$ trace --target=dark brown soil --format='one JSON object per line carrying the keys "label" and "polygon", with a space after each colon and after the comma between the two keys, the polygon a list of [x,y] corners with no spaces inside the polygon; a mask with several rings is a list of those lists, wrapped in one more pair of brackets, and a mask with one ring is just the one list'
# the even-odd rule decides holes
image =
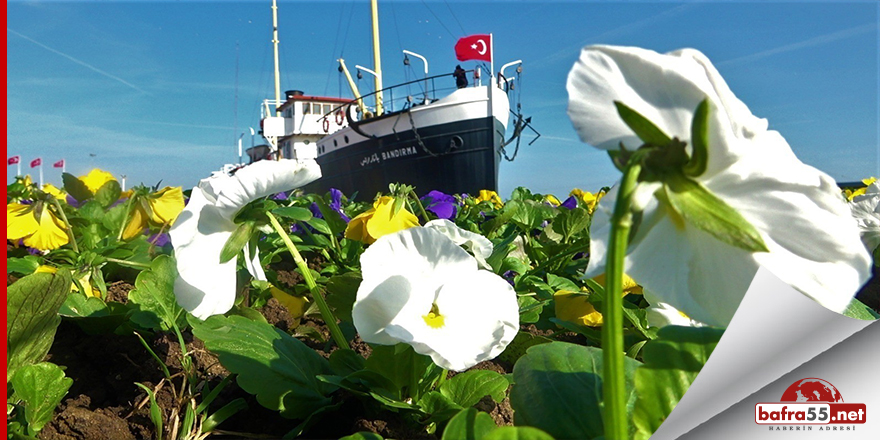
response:
{"label": "dark brown soil", "polygon": [[106,301],[116,302],[125,304],[127,301],[129,292],[135,287],[126,281],[117,281],[107,285],[107,296]]}

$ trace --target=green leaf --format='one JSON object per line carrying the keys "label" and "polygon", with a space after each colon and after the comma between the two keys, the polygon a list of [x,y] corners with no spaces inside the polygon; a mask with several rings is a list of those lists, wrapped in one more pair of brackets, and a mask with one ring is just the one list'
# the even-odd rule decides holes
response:
{"label": "green leaf", "polygon": [[614,102],[619,115],[624,122],[644,143],[659,146],[666,146],[672,139],[649,120],[633,109],[618,101]]}
{"label": "green leaf", "polygon": [[[413,375],[417,375],[416,379],[422,378],[430,367],[434,365],[430,358],[417,353],[408,344],[398,344],[394,346],[386,346],[378,345],[372,346],[372,353],[365,363],[365,368],[370,371],[376,372],[391,381],[399,394],[398,399],[403,397],[402,390],[410,387],[413,382]],[[410,395],[414,394],[410,390]]]}
{"label": "green leaf", "polygon": [[523,323],[534,323],[539,321],[541,314],[546,303],[537,300],[533,297],[529,296],[518,296],[517,300],[520,316],[520,321]]}
{"label": "green leaf", "polygon": [[41,363],[23,366],[16,371],[11,381],[16,394],[23,402],[25,417],[27,421],[29,430],[40,431],[46,423],[52,420],[54,411],[65,395],[74,381],[66,377],[61,367],[46,361]]}
{"label": "green leaf", "polygon": [[536,428],[524,426],[503,426],[489,433],[483,440],[554,440],[552,436],[541,430]]}
{"label": "green leaf", "polygon": [[316,376],[331,374],[329,362],[300,341],[269,324],[257,322],[238,316],[213,316],[202,322],[194,318],[189,320],[195,336],[204,341],[207,349],[217,355],[222,365],[237,376],[237,382],[242,389],[256,396],[258,402],[264,407],[281,412],[282,417],[304,419],[314,412],[332,404],[330,394],[337,388],[322,381]]}
{"label": "green leaf", "polygon": [[64,190],[76,200],[79,202],[92,198],[94,195],[82,181],[76,177],[68,173],[62,173],[62,179]]}
{"label": "green leaf", "polygon": [[857,299],[853,299],[843,312],[843,315],[855,319],[872,321],[880,318],[880,316],[869,307]]}
{"label": "green leaf", "polygon": [[382,436],[378,434],[371,432],[357,432],[357,433],[347,436],[340,438],[340,440],[384,440]]}
{"label": "green leaf", "polygon": [[157,438],[160,440],[162,439],[163,427],[162,409],[158,404],[153,390],[141,383],[135,382],[136,385],[144,390],[148,395],[150,402],[150,417],[156,431],[158,433]]}
{"label": "green leaf", "polygon": [[[520,426],[528,425],[541,429],[557,438],[591,439],[603,435],[604,429],[602,417],[602,351],[596,348],[558,342],[533,346],[514,366],[514,383],[509,399],[515,412],[515,425]],[[635,371],[640,363],[630,358],[624,358],[624,372],[628,398],[627,408],[632,408],[636,398],[633,382]]]}
{"label": "green leaf", "polygon": [[468,408],[461,411],[454,417],[449,422],[443,432],[442,440],[479,440],[483,439],[491,432],[498,427],[490,415],[472,408]]}
{"label": "green leaf", "polygon": [[365,361],[363,357],[350,349],[338,349],[333,352],[329,358],[329,364],[332,371],[336,374],[343,377],[353,373],[365,369]]}
{"label": "green leaf", "polygon": [[282,207],[274,209],[271,212],[276,215],[282,217],[292,220],[305,222],[313,218],[313,216],[310,210],[306,208],[300,207],[295,207]]}
{"label": "green leaf", "polygon": [[672,411],[698,374],[723,334],[723,330],[711,328],[696,328],[673,326],[666,326],[659,331],[658,338],[647,343],[643,349],[644,364],[635,373],[635,385],[638,396],[632,416],[636,432],[636,439],[648,439]]}
{"label": "green leaf", "polygon": [[430,391],[421,397],[418,403],[423,412],[432,415],[426,420],[422,420],[423,423],[427,423],[444,421],[450,419],[460,412],[463,408],[444,395],[437,391]]}
{"label": "green leaf", "polygon": [[551,339],[541,336],[535,335],[525,332],[519,332],[514,338],[512,342],[508,345],[498,358],[500,360],[514,365],[520,358],[526,354],[527,350],[533,346],[552,342]]}
{"label": "green leaf", "polygon": [[220,264],[225,263],[231,260],[238,255],[254,234],[256,227],[256,223],[253,221],[244,221],[246,222],[239,223],[222,248],[220,254]]}
{"label": "green leaf", "polygon": [[71,292],[58,311],[61,316],[72,319],[88,334],[102,334],[111,333],[126,321],[130,308],[124,304],[113,302],[106,303],[97,297],[88,297],[80,292]]}
{"label": "green leaf", "polygon": [[103,184],[94,195],[95,201],[96,201],[106,208],[118,200],[121,195],[121,188],[119,183],[115,180],[110,180]]}
{"label": "green leaf", "polygon": [[769,252],[760,234],[745,218],[721,199],[717,197],[699,183],[679,174],[673,174],[665,181],[663,194],[674,210],[690,224],[708,233],[724,243],[752,252]]}
{"label": "green leaf", "polygon": [[462,407],[471,407],[481,400],[484,396],[489,395],[498,402],[502,401],[509,384],[507,380],[500,374],[496,372],[487,370],[471,370],[456,375],[442,384],[439,390],[441,394]]}
{"label": "green leaf", "polygon": [[557,216],[560,211],[544,203],[531,200],[515,200],[510,202],[502,208],[506,212],[512,212],[510,221],[517,225],[523,232],[528,232],[541,227],[543,222]]}
{"label": "green leaf", "polygon": [[354,272],[349,272],[339,275],[335,275],[328,280],[326,290],[326,302],[333,310],[336,317],[342,321],[349,322],[353,322],[351,314],[353,305],[356,299],[357,291],[362,281],[361,275]]}
{"label": "green leaf", "polygon": [[690,177],[698,177],[704,173],[707,167],[708,155],[708,144],[709,140],[708,123],[710,108],[708,99],[704,99],[698,106],[695,111],[691,129],[691,140],[692,150],[690,158],[688,162],[683,168],[684,174]]}
{"label": "green leaf", "polygon": [[204,421],[201,428],[203,432],[212,432],[220,424],[227,419],[240,411],[248,409],[248,404],[244,398],[237,398],[228,403],[218,410],[214,412],[208,417]]}
{"label": "green leaf", "polygon": [[37,257],[33,255],[29,255],[21,258],[12,257],[7,259],[7,273],[16,273],[26,275],[32,274],[41,264],[41,260]]}
{"label": "green leaf", "polygon": [[347,224],[338,212],[334,210],[320,197],[315,197],[314,201],[317,205],[322,215],[333,235],[338,235],[343,233],[347,227]]}
{"label": "green leaf", "polygon": [[24,277],[7,287],[7,381],[9,381],[20,367],[41,361],[47,354],[53,342],[56,330],[61,320],[58,311],[71,289],[71,273],[63,268],[54,273],[36,273]]}
{"label": "green leaf", "polygon": [[317,231],[323,234],[331,235],[332,231],[325,220],[318,218],[314,217],[305,222]]}
{"label": "green leaf", "polygon": [[176,262],[173,258],[166,255],[161,255],[151,262],[151,268],[143,271],[138,275],[135,284],[135,289],[129,293],[128,302],[133,309],[131,316],[131,321],[144,328],[156,331],[167,331],[176,326],[180,329],[185,328],[186,323],[184,310],[178,305],[174,292],[174,283],[177,276]]}
{"label": "green leaf", "polygon": [[552,229],[559,234],[563,236],[563,241],[567,242],[575,235],[585,230],[590,226],[591,218],[586,209],[577,207],[573,209],[560,209],[559,214],[554,219],[552,225]]}

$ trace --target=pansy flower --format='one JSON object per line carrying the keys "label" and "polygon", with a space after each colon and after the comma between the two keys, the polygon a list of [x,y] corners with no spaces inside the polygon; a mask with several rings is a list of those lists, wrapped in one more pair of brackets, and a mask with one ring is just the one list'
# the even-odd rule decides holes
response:
{"label": "pansy flower", "polygon": [[[589,302],[588,297],[585,293],[578,292],[574,292],[567,290],[558,290],[554,295],[555,314],[558,319],[569,322],[590,327],[598,327],[602,325],[604,321],[601,313]],[[628,275],[624,274],[623,279],[623,295],[634,294],[642,294],[643,290],[641,286]],[[602,274],[592,279],[599,284],[604,286],[605,282],[605,275]]]}
{"label": "pansy flower", "polygon": [[[625,259],[625,270],[666,303],[709,325],[727,326],[759,267],[763,266],[788,284],[828,308],[841,312],[870,273],[870,258],[859,238],[855,224],[833,178],[799,161],[783,137],[776,131],[768,130],[768,121],[755,117],[732,92],[708,59],[700,52],[688,48],[665,55],[639,48],[603,46],[585,47],[568,77],[569,115],[580,139],[600,149],[618,150],[622,144],[632,151],[643,143],[618,115],[616,102],[621,103],[653,122],[667,137],[680,139],[689,148],[695,109],[704,101],[708,103],[706,162],[693,181],[736,212],[757,232],[768,252],[752,252],[722,241],[683,217],[661,196],[665,182],[640,182],[634,192],[633,205],[642,211]],[[611,212],[618,196],[616,187],[598,204],[591,225],[591,256],[586,276],[603,273],[608,248]]]}
{"label": "pansy flower", "polygon": [[394,210],[395,200],[392,196],[384,196],[376,200],[371,208],[352,219],[349,223],[345,231],[346,238],[363,242],[369,244],[373,243],[382,236],[419,225],[418,218],[407,210],[406,206],[401,206],[399,210]]}
{"label": "pansy flower", "polygon": [[25,246],[43,251],[55,249],[67,244],[69,240],[64,223],[56,217],[46,203],[23,204],[19,203],[9,203],[7,207],[7,239],[13,241],[22,240]]}
{"label": "pansy flower", "polygon": [[436,219],[425,224],[425,227],[434,229],[451,239],[454,243],[463,247],[471,253],[477,261],[480,267],[484,269],[491,270],[491,266],[485,261],[493,254],[494,247],[491,241],[482,235],[461,228],[451,221],[444,219]]}
{"label": "pansy flower", "polygon": [[[276,161],[260,161],[240,169],[232,176],[220,173],[200,181],[199,185],[193,189],[189,202],[169,231],[177,260],[178,276],[175,282],[174,290],[178,303],[185,309],[200,319],[227,312],[234,305],[236,284],[236,260],[220,263],[221,250],[237,227],[233,220],[238,212],[251,201],[283,191],[303,186],[321,177],[320,168],[315,161],[280,160]],[[246,265],[259,279],[261,270],[257,254],[254,261],[246,261]]]}
{"label": "pansy flower", "polygon": [[479,191],[479,194],[476,201],[480,202],[487,201],[492,203],[496,208],[500,209],[504,204],[500,197],[495,191],[483,189]]}
{"label": "pansy flower", "polygon": [[456,216],[458,206],[455,197],[436,190],[432,190],[420,199],[423,202],[425,210],[433,213],[440,219],[452,219]]}
{"label": "pansy flower", "polygon": [[50,195],[59,200],[65,200],[67,196],[65,192],[56,187],[52,183],[47,183],[42,186],[42,191]]}
{"label": "pansy flower", "polygon": [[403,343],[411,345],[416,352],[431,357],[436,364],[446,369],[461,371],[499,355],[513,339],[519,329],[519,311],[515,291],[504,279],[488,271],[479,270],[476,260],[450,239],[433,228],[415,227],[381,237],[364,252],[360,258],[363,276],[352,311],[354,324],[363,340],[371,344],[388,345]]}
{"label": "pansy flower", "polygon": [[341,191],[335,188],[330,189],[331,200],[329,206],[332,209],[337,212],[346,223],[350,222],[350,218],[343,212],[342,207],[342,199],[343,195]]}
{"label": "pansy flower", "polygon": [[574,188],[570,193],[570,197],[576,197],[582,203],[584,208],[590,213],[593,213],[595,207],[601,199],[605,194],[605,191],[600,191],[595,194],[582,190],[578,188]]}
{"label": "pansy flower", "polygon": [[133,201],[134,205],[131,210],[129,219],[123,232],[122,239],[127,240],[139,236],[143,230],[151,225],[166,227],[172,225],[184,208],[184,199],[181,187],[166,187],[154,193],[135,197]]}
{"label": "pansy flower", "polygon": [[102,186],[108,182],[116,180],[111,173],[96,168],[91,170],[88,174],[79,178],[92,194],[96,193]]}

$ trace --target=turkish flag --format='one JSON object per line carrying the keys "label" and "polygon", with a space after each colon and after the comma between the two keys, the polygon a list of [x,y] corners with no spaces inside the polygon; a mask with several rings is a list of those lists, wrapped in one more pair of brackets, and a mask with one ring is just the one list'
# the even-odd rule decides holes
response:
{"label": "turkish flag", "polygon": [[54,163],[53,166],[55,168],[63,168],[65,164],[64,158]]}
{"label": "turkish flag", "polygon": [[37,158],[33,160],[32,160],[30,164],[30,167],[33,168],[41,165],[42,161],[41,162],[41,158]]}
{"label": "turkish flag", "polygon": [[16,155],[16,156],[9,157],[7,160],[7,165],[18,164],[20,161],[20,156]]}
{"label": "turkish flag", "polygon": [[485,34],[478,34],[460,38],[455,46],[455,50],[456,56],[459,61],[475,60],[486,61],[492,61],[491,46],[491,35]]}

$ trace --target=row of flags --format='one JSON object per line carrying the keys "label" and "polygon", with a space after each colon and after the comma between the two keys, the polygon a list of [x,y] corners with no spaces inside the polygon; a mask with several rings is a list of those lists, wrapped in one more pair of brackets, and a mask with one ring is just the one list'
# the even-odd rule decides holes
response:
{"label": "row of flags", "polygon": [[[7,166],[17,164],[19,164],[22,158],[18,155],[7,158]],[[42,158],[35,158],[30,163],[30,167],[34,168],[42,165]],[[61,159],[53,164],[53,168],[65,168],[65,160]]]}

